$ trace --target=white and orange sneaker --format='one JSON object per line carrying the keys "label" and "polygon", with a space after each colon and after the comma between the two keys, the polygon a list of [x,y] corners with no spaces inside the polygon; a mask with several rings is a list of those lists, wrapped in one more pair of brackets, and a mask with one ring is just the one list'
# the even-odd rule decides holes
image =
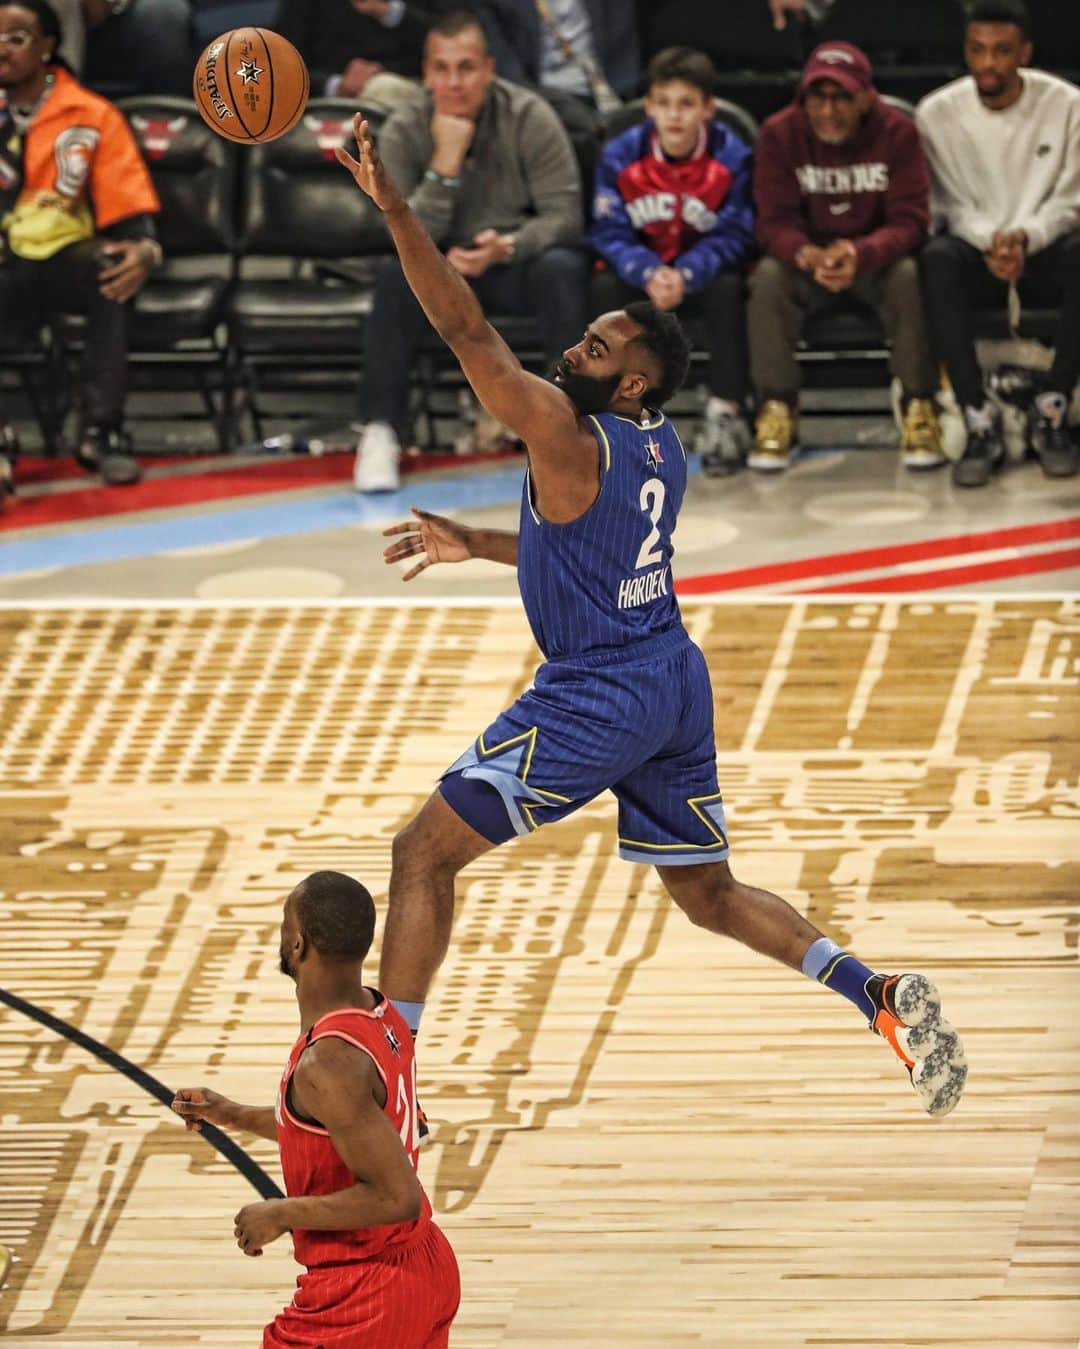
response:
{"label": "white and orange sneaker", "polygon": [[907,1069],[913,1086],[927,1113],[936,1119],[948,1114],[958,1103],[963,1092],[968,1071],[962,1043],[954,1027],[942,1018],[940,995],[932,982],[922,974],[908,973],[897,976],[876,975],[866,986],[877,1010],[869,1026],[875,1033],[886,1039]]}

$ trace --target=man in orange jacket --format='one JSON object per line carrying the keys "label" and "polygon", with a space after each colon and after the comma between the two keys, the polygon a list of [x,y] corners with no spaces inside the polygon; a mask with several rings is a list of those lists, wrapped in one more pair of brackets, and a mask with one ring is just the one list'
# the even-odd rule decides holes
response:
{"label": "man in orange jacket", "polygon": [[[87,318],[78,433],[74,452],[76,461],[111,485],[136,482],[140,472],[122,424],[126,388],[128,303],[162,259],[152,217],[160,209],[156,192],[127,123],[115,106],[80,85],[56,54],[61,32],[58,17],[46,0],[0,1],[0,317],[5,327],[24,329],[31,340],[37,327],[57,313],[84,312]],[[18,447],[13,431],[0,414],[0,498],[11,492],[11,469]]]}

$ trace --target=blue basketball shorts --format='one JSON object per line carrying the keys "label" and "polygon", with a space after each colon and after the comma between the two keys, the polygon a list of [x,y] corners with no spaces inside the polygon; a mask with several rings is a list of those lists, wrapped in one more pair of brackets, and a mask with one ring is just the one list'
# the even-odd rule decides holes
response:
{"label": "blue basketball shorts", "polygon": [[695,865],[728,857],[726,826],[716,773],[711,684],[704,656],[681,627],[614,654],[549,661],[538,669],[533,686],[493,723],[441,777],[439,790],[452,809],[481,835],[496,845],[569,815],[608,788],[617,797],[619,853],[624,860],[661,865]]}

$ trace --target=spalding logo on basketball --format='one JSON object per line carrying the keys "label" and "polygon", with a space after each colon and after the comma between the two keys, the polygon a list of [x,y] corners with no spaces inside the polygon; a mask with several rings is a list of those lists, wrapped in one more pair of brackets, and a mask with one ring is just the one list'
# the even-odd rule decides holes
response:
{"label": "spalding logo on basketball", "polygon": [[306,66],[295,46],[275,32],[255,27],[243,27],[226,32],[207,45],[196,66],[193,85],[194,98],[202,118],[221,136],[240,143],[264,143],[282,136],[296,125],[305,109],[311,86]]}

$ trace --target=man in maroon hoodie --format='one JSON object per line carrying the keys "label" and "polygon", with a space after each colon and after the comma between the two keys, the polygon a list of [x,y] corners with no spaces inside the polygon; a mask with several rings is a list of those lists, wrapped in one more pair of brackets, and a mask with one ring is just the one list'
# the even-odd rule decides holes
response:
{"label": "man in maroon hoodie", "polygon": [[754,187],[758,235],[764,256],[752,275],[748,316],[751,376],[759,399],[755,444],[748,461],[751,468],[775,472],[786,468],[795,446],[798,375],[795,350],[804,313],[835,304],[838,296],[848,296],[879,311],[892,346],[892,370],[903,390],[902,456],[908,468],[933,468],[945,462],[933,396],[938,382],[926,334],[915,253],[927,237],[929,179],[917,130],[910,117],[884,103],[873,88],[871,64],[860,49],[843,41],[819,45],[806,64],[795,103],[765,121],[756,146]]}

